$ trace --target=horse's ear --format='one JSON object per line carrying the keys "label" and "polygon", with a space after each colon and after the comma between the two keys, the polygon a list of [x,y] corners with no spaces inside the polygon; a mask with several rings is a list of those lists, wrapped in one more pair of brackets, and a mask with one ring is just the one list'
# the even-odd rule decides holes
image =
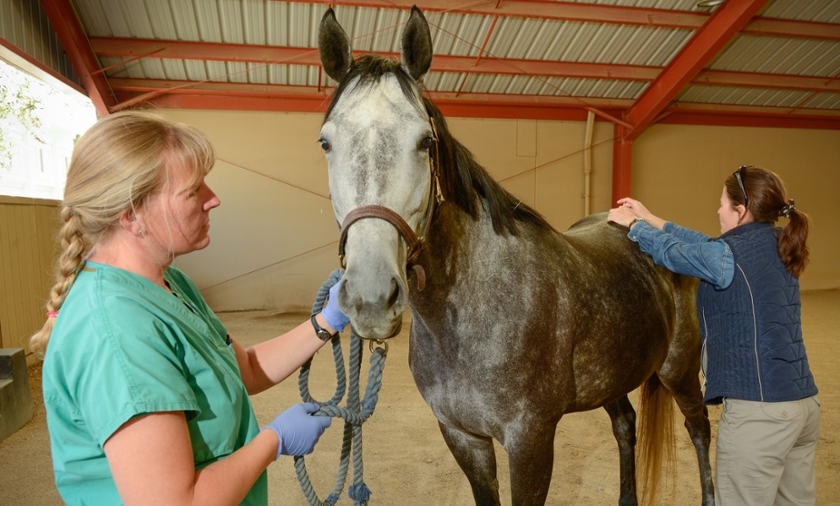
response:
{"label": "horse's ear", "polygon": [[430,69],[432,58],[432,41],[429,26],[423,14],[415,5],[412,9],[409,19],[403,31],[401,45],[401,55],[402,65],[415,80],[419,81]]}
{"label": "horse's ear", "polygon": [[336,19],[333,9],[329,8],[324,15],[321,21],[319,31],[319,52],[321,62],[326,73],[338,83],[347,74],[353,62],[353,56],[349,38]]}

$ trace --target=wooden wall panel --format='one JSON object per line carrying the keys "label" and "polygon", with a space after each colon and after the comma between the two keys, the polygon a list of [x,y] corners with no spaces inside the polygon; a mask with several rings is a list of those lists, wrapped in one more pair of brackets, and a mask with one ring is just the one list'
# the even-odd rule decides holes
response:
{"label": "wooden wall panel", "polygon": [[25,348],[28,354],[28,338],[44,323],[44,304],[53,280],[54,259],[57,252],[55,239],[58,228],[58,203],[54,201],[24,198],[0,196],[0,348]]}

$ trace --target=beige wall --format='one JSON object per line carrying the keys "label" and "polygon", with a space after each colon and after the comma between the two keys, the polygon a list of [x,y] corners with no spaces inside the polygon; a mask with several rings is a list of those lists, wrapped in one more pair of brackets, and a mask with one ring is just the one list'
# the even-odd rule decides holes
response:
{"label": "beige wall", "polygon": [[[813,222],[808,242],[812,259],[801,279],[802,289],[827,289],[840,287],[840,264],[837,253],[840,249],[840,228],[834,208],[840,192],[840,131],[766,128],[657,125],[647,130],[633,145],[632,194],[646,204],[651,211],[662,217],[711,235],[720,235],[719,224],[716,213],[725,178],[741,165],[757,165],[774,171],[785,181],[789,197],[795,199],[798,209],[808,213]],[[777,223],[781,225],[787,221],[782,219]]]}
{"label": "beige wall", "polygon": [[[223,203],[212,215],[211,246],[181,258],[176,263],[194,278],[212,307],[217,310],[253,309],[308,310],[321,283],[338,264],[337,247],[338,230],[330,206],[326,163],[316,142],[322,118],[320,114],[222,111],[164,110],[165,114],[206,131],[215,143],[219,160],[208,181]],[[810,242],[813,260],[802,281],[805,289],[840,287],[840,274],[834,254],[840,235],[827,209],[840,184],[840,132],[824,131],[656,125],[648,130],[634,143],[632,193],[661,216],[712,235],[718,234],[716,210],[723,179],[740,164],[762,165],[780,173],[801,209],[811,214],[815,224]],[[447,118],[452,133],[471,150],[496,179],[526,203],[536,207],[561,231],[583,216],[584,176],[583,172],[584,122]],[[611,206],[613,124],[598,121],[593,135],[592,212],[605,211]]]}

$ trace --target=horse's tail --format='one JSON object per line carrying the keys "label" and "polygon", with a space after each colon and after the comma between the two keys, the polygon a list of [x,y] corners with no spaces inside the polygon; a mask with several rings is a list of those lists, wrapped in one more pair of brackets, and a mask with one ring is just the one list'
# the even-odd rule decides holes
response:
{"label": "horse's tail", "polygon": [[653,374],[640,388],[640,411],[638,437],[637,469],[639,473],[640,504],[649,505],[654,505],[659,485],[663,464],[667,465],[668,476],[673,476],[675,464],[674,404],[671,393],[662,384],[657,374]]}

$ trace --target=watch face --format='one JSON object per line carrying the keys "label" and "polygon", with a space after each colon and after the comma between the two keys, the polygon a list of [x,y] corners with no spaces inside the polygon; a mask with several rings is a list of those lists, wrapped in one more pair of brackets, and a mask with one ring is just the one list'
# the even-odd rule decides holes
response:
{"label": "watch face", "polygon": [[311,322],[318,338],[323,341],[329,341],[332,336],[324,329],[319,326],[313,314],[310,319]]}

